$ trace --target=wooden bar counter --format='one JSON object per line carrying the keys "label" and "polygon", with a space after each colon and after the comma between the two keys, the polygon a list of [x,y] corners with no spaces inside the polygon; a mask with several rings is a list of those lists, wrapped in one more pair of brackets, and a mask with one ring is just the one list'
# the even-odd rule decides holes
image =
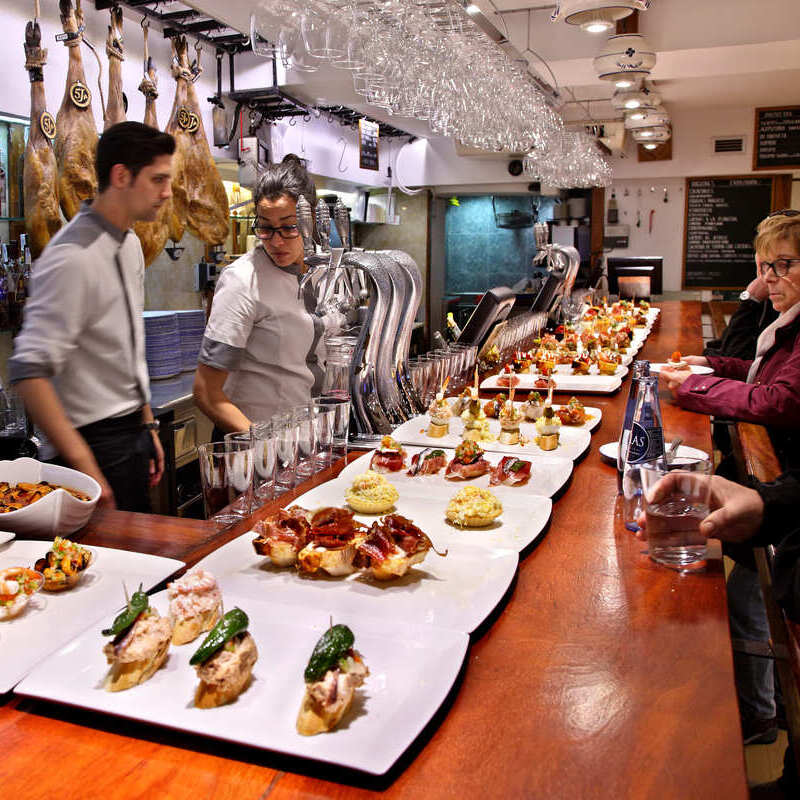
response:
{"label": "wooden bar counter", "polygon": [[[736,701],[721,560],[711,560],[705,574],[682,575],[649,562],[640,542],[624,529],[618,510],[616,470],[601,460],[598,445],[617,437],[629,383],[615,397],[584,396],[585,403],[603,408],[603,420],[589,450],[554,506],[550,527],[534,550],[522,554],[517,580],[497,610],[473,636],[461,675],[440,711],[388,775],[376,778],[311,762],[10,695],[0,698],[0,783],[5,795],[29,798],[174,798],[183,800],[280,798],[361,797],[376,793],[405,798],[697,798],[714,796],[732,800],[748,797]],[[114,512],[96,513],[81,541],[151,552],[193,562],[247,528],[246,524],[219,537],[208,523]],[[676,347],[685,353],[700,352],[700,302],[666,302],[640,357],[663,362]],[[679,409],[661,392],[666,437],[711,451],[708,419]]]}

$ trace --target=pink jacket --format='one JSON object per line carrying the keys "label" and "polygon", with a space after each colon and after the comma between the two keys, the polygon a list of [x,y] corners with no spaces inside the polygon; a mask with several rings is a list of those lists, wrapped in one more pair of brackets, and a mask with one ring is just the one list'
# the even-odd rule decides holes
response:
{"label": "pink jacket", "polygon": [[715,374],[690,376],[680,387],[677,400],[680,406],[686,409],[733,420],[762,424],[772,429],[792,429],[800,431],[800,317],[791,324],[777,331],[775,346],[765,354],[754,384],[745,383],[752,361],[725,357],[708,357],[709,363]]}

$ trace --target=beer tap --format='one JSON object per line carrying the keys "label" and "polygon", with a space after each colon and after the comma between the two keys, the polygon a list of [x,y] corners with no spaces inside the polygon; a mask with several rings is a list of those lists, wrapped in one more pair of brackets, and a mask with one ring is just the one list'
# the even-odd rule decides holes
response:
{"label": "beer tap", "polygon": [[317,203],[315,212],[317,233],[320,243],[322,253],[326,254],[331,252],[330,241],[331,218],[327,203],[323,199],[319,199]]}
{"label": "beer tap", "polygon": [[[313,232],[314,228],[314,215],[309,202],[302,194],[297,201],[296,207],[297,223],[303,242],[305,271],[299,283],[298,290],[298,299],[302,298],[306,284],[320,267],[329,262],[329,255],[325,253],[317,254]],[[328,236],[330,230],[328,226]]]}
{"label": "beer tap", "polygon": [[[349,212],[339,197],[338,197],[333,210],[333,220],[342,246],[338,248],[330,248],[331,257],[321,298],[321,305],[325,306],[329,301],[341,271],[340,266],[345,251],[350,249],[350,219]],[[349,292],[351,301],[355,302],[355,293],[348,274],[344,273],[347,291]],[[326,213],[329,213],[326,205]]]}

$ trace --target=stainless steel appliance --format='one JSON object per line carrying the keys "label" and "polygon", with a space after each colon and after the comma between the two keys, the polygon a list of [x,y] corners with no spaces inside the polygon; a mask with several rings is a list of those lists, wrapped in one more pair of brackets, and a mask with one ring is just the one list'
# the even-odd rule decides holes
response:
{"label": "stainless steel appliance", "polygon": [[333,221],[343,244],[342,248],[330,248],[330,214],[326,204],[321,200],[314,215],[308,202],[301,198],[298,202],[298,222],[303,240],[307,270],[299,285],[300,296],[306,292],[309,282],[314,287],[318,313],[322,315],[336,312],[346,317],[345,332],[355,338],[349,383],[352,413],[351,438],[368,444],[425,409],[410,380],[407,361],[413,325],[421,300],[422,280],[418,267],[411,257],[400,251],[359,251],[349,249],[349,212],[339,201],[334,208]]}

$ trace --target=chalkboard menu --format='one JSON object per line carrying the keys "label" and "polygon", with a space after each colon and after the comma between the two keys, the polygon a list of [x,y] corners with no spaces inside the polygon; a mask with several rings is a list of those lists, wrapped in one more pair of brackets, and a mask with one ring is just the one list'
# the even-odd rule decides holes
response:
{"label": "chalkboard menu", "polygon": [[753,170],[784,168],[800,168],[800,106],[757,108],[755,112],[755,127],[753,157]]}
{"label": "chalkboard menu", "polygon": [[379,170],[378,145],[379,147],[379,124],[365,119],[359,119],[359,160],[361,169]]}
{"label": "chalkboard menu", "polygon": [[773,176],[759,176],[687,178],[683,279],[683,289],[743,289],[755,275],[754,249],[752,244],[758,223],[770,212],[773,192]]}

